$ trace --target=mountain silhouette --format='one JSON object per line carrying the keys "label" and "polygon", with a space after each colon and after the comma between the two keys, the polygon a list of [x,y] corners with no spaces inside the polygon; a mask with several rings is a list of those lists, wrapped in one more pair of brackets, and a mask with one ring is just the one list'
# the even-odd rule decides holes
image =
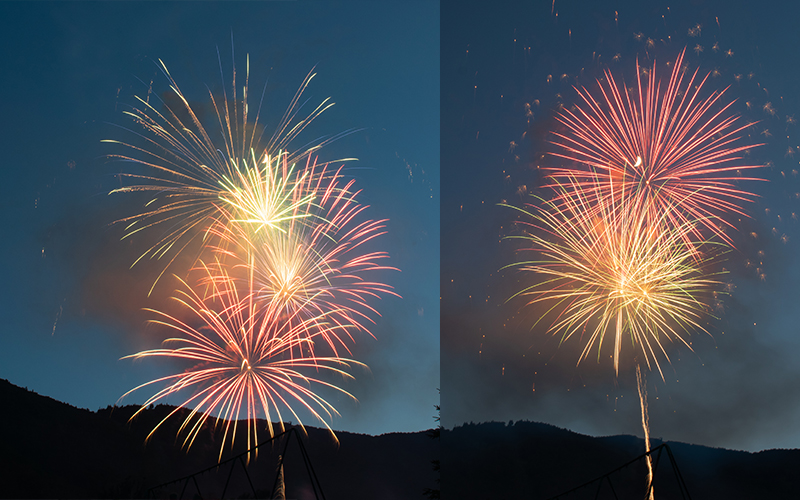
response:
{"label": "mountain silhouette", "polygon": [[[269,498],[277,474],[278,456],[284,452],[284,440],[260,447],[257,458],[252,456],[246,472],[241,462],[222,466],[186,481],[151,490],[155,486],[192,474],[217,463],[222,433],[211,424],[205,426],[189,450],[181,449],[182,439],[175,439],[182,419],[180,414],[174,415],[145,443],[146,435],[175,407],[167,405],[151,407],[129,422],[138,406],[109,407],[95,412],[77,408],[19,387],[0,379],[0,429],[4,430],[0,454],[0,498],[160,498],[180,497],[184,485],[183,498],[219,498],[230,474],[226,498],[253,498],[253,488],[258,498]],[[429,437],[428,432],[393,433],[376,436],[337,431],[338,445],[327,430],[306,426],[307,435],[299,432],[325,497],[329,500],[348,500],[365,498],[400,499],[424,498],[423,489],[435,487],[437,477],[430,462],[438,457],[439,441]],[[291,439],[285,452],[284,467],[286,498],[315,498],[310,477],[297,442]],[[223,460],[247,449],[240,438],[233,452],[226,450]],[[270,435],[265,429],[259,438],[263,443]],[[266,429],[266,422],[259,421],[260,428]]]}
{"label": "mountain silhouette", "polygon": [[[187,480],[152,489],[163,483],[191,475],[217,463],[221,433],[211,424],[205,426],[188,452],[176,437],[182,418],[176,414],[145,443],[148,434],[175,406],[155,405],[129,421],[138,406],[109,407],[95,412],[75,407],[0,380],[0,428],[4,432],[0,452],[1,498],[172,498],[219,498],[230,475],[226,498],[257,498],[269,498],[276,476],[279,455],[284,453],[284,439],[262,446],[244,470],[243,461],[227,464]],[[375,436],[337,431],[338,446],[326,429],[306,427],[307,434],[299,433],[326,499],[332,500],[375,499],[421,499],[426,488],[441,488],[442,499],[548,499],[607,473],[643,454],[643,440],[632,436],[591,437],[546,424],[522,421],[466,424],[442,431],[440,440],[430,439],[428,431]],[[754,453],[673,442],[667,442],[692,499],[797,498],[794,473],[800,466],[800,450],[770,450]],[[572,500],[644,497],[646,464],[641,460],[611,475],[601,484],[597,482],[561,498]],[[298,443],[290,440],[284,456],[285,498],[314,499],[313,485]],[[663,452],[655,477],[656,496],[659,500],[681,498],[670,458]],[[442,461],[441,485],[430,461],[438,458]],[[246,450],[239,441],[233,451],[226,450],[223,460]]]}
{"label": "mountain silhouette", "polygon": [[[547,424],[519,421],[506,423],[465,424],[443,432],[441,437],[442,485],[442,498],[508,500],[520,498],[537,499],[551,498],[610,472],[644,453],[644,441],[634,436],[591,437]],[[667,442],[690,495],[695,500],[774,498],[800,498],[794,474],[800,466],[800,450],[770,450],[754,453],[673,442]],[[641,460],[609,476],[610,481],[598,482],[562,497],[566,500],[630,498],[639,499],[644,498],[646,483],[646,463]],[[654,479],[655,497],[660,500],[682,498],[668,455],[664,451]],[[662,443],[655,439],[650,446],[654,448]]]}

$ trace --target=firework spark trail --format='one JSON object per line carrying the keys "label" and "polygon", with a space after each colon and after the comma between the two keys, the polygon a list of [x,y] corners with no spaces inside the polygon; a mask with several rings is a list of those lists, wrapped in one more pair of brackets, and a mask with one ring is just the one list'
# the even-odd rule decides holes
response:
{"label": "firework spark trail", "polygon": [[649,493],[649,500],[653,500],[654,496],[654,491],[652,486],[653,480],[653,471],[652,458],[649,454],[651,449],[650,445],[649,426],[649,419],[647,402],[646,378],[640,366],[637,362],[636,369],[637,387],[639,398],[641,413],[642,428],[644,433],[645,449],[648,454],[646,457],[646,462],[648,470],[647,490]]}
{"label": "firework spark trail", "polygon": [[636,64],[636,86],[628,91],[623,83],[618,85],[611,71],[605,70],[605,80],[598,80],[598,91],[575,88],[582,102],[574,111],[564,110],[556,118],[567,129],[550,142],[559,149],[549,154],[573,162],[577,165],[549,169],[551,177],[563,184],[565,179],[592,172],[605,182],[578,183],[581,189],[598,189],[604,197],[617,196],[611,189],[626,191],[628,200],[641,206],[655,219],[665,219],[671,226],[680,227],[692,222],[700,222],[692,232],[692,238],[701,239],[702,228],[728,244],[733,243],[724,230],[734,227],[723,217],[729,214],[746,215],[740,205],[753,200],[755,195],[738,187],[740,181],[764,180],[754,177],[743,177],[740,172],[763,167],[747,163],[744,157],[750,149],[762,144],[745,144],[741,136],[752,123],[744,123],[730,111],[734,101],[724,101],[725,90],[712,92],[708,97],[701,97],[709,74],[701,78],[696,71],[688,77],[683,61],[685,48],[674,63],[670,77],[666,83],[657,77],[654,63],[645,82],[642,77],[643,68]]}
{"label": "firework spark trail", "polygon": [[[250,280],[255,284],[253,289],[254,299],[262,305],[265,314],[305,322],[324,314],[325,320],[341,327],[337,330],[325,330],[322,337],[335,355],[341,347],[349,352],[346,340],[354,341],[351,331],[358,330],[371,334],[367,323],[374,323],[373,317],[381,314],[368,302],[386,294],[398,296],[389,285],[368,279],[374,271],[398,270],[378,263],[389,256],[383,251],[363,252],[363,244],[385,233],[385,220],[361,220],[368,206],[356,202],[357,192],[352,189],[353,181],[344,179],[338,171],[330,175],[323,170],[322,174],[313,176],[316,180],[314,184],[295,191],[307,202],[297,205],[281,231],[260,231],[260,226],[227,223],[231,217],[224,214],[208,231],[220,245],[214,248],[218,256],[217,265],[211,266],[215,271],[205,276],[204,280],[227,279],[231,268],[238,279]],[[302,336],[304,330],[292,330]],[[304,196],[308,192],[314,192],[315,196]]]}
{"label": "firework spark trail", "polygon": [[606,197],[596,185],[608,180],[596,175],[587,189],[587,183],[574,177],[564,184],[558,184],[556,200],[540,200],[544,207],[515,208],[524,214],[519,223],[528,233],[508,238],[521,238],[529,244],[525,250],[535,251],[540,258],[508,265],[536,276],[537,282],[513,295],[529,297],[528,305],[546,302],[553,304],[537,322],[550,315],[556,315],[549,332],[561,334],[561,343],[578,334],[585,345],[577,363],[585,360],[596,346],[598,362],[606,336],[613,335],[613,362],[617,374],[625,336],[629,337],[634,350],[641,355],[649,369],[657,368],[663,379],[659,357],[670,360],[663,341],[677,342],[691,349],[688,338],[692,331],[707,331],[699,321],[709,313],[704,299],[722,284],[706,269],[718,250],[709,242],[685,243],[694,232],[698,221],[674,227],[665,214],[656,220],[624,199],[625,194],[612,189]]}
{"label": "firework spark trail", "polygon": [[312,155],[325,145],[353,131],[347,131],[334,136],[313,141],[293,151],[289,149],[300,133],[322,113],[333,105],[328,97],[306,116],[299,115],[306,102],[301,102],[302,95],[315,75],[312,70],[305,78],[270,138],[264,142],[265,131],[259,122],[266,85],[255,118],[249,111],[249,55],[245,83],[239,96],[234,65],[231,100],[223,82],[221,99],[208,90],[222,141],[221,145],[214,141],[162,61],[158,65],[176,99],[176,103],[160,101],[163,111],[157,110],[148,98],[136,97],[140,104],[124,112],[144,131],[132,132],[143,145],[113,140],[101,141],[121,145],[130,150],[130,154],[111,154],[106,157],[141,165],[147,173],[122,172],[119,178],[132,180],[134,184],[116,189],[110,193],[148,192],[154,194],[142,212],[116,221],[126,226],[124,238],[159,226],[163,231],[157,242],[141,255],[133,265],[145,258],[157,259],[168,258],[168,262],[156,280],[160,279],[177,257],[198,239],[205,237],[210,221],[219,215],[220,206],[227,206],[236,219],[273,228],[279,226],[295,208],[293,204],[305,202],[294,197],[294,187],[312,181],[307,170],[294,171],[295,164],[308,163]]}
{"label": "firework spark trail", "polygon": [[[165,348],[144,351],[125,357],[136,359],[159,357],[188,360],[193,365],[181,373],[167,376],[142,384],[121,397],[153,384],[168,384],[147,400],[131,418],[135,417],[150,404],[193,391],[180,406],[168,414],[148,435],[148,440],[158,428],[185,407],[191,409],[177,432],[186,434],[182,444],[189,449],[209,418],[224,429],[220,450],[220,459],[230,434],[230,446],[233,447],[240,419],[246,420],[247,449],[258,443],[257,418],[266,418],[270,436],[274,435],[272,416],[276,417],[283,431],[282,406],[303,426],[302,420],[293,408],[295,404],[304,408],[334,435],[323,415],[329,418],[338,413],[334,407],[311,389],[311,385],[329,388],[354,399],[346,390],[307,373],[327,372],[348,379],[353,378],[346,370],[354,366],[366,366],[359,362],[335,356],[322,357],[311,354],[315,337],[327,334],[336,335],[335,331],[347,327],[327,322],[324,315],[299,321],[283,321],[263,313],[251,290],[241,293],[233,279],[225,280],[216,272],[216,279],[209,282],[211,289],[203,298],[184,283],[175,300],[190,313],[191,319],[184,321],[160,311],[150,310],[162,318],[150,321],[176,331],[180,336],[165,340]],[[305,351],[304,357],[291,356],[293,350]],[[304,330],[300,336],[293,330]]]}

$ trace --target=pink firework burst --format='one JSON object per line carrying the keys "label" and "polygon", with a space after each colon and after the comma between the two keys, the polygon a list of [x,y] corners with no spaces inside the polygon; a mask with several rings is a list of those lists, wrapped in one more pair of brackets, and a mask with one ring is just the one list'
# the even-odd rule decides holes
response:
{"label": "pink firework burst", "polygon": [[556,118],[566,129],[562,132],[553,132],[556,138],[550,142],[558,149],[549,154],[570,161],[570,165],[549,169],[551,178],[563,181],[582,172],[593,172],[602,182],[589,182],[581,188],[602,190],[602,196],[629,200],[657,218],[669,207],[673,207],[667,218],[675,228],[692,221],[704,221],[697,231],[705,228],[728,244],[733,243],[725,231],[734,226],[724,218],[726,214],[745,215],[742,205],[754,199],[754,194],[739,187],[740,181],[763,180],[745,173],[763,166],[746,161],[747,150],[760,145],[745,142],[745,132],[753,123],[742,121],[731,109],[734,101],[725,99],[725,89],[704,96],[709,75],[701,76],[697,70],[689,74],[683,64],[685,48],[675,61],[668,81],[658,77],[655,62],[650,69],[636,64],[636,85],[630,89],[616,81],[612,72],[607,70],[596,91],[576,88],[581,101],[573,110],[565,109]]}

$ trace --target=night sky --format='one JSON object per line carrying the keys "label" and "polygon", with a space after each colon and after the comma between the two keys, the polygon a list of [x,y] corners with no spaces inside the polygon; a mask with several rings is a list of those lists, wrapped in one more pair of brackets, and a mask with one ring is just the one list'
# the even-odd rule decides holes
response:
{"label": "night sky", "polygon": [[736,246],[718,266],[732,292],[722,298],[722,310],[704,322],[711,336],[699,331],[691,337],[693,350],[669,347],[672,365],[666,367],[664,382],[654,373],[647,374],[651,437],[744,450],[800,447],[799,327],[800,225],[791,213],[800,213],[798,166],[800,137],[793,122],[800,114],[800,62],[796,21],[800,8],[789,3],[713,2],[581,2],[558,0],[554,2],[442,2],[442,222],[441,288],[442,292],[442,419],[446,428],[469,422],[522,420],[541,421],[590,435],[642,434],[634,368],[629,355],[616,378],[610,359],[599,363],[595,355],[576,368],[581,345],[573,341],[561,345],[547,330],[548,320],[531,329],[543,309],[522,307],[525,301],[507,299],[524,286],[525,276],[500,268],[517,260],[513,244],[501,237],[514,233],[515,211],[497,205],[504,201],[519,206],[542,185],[539,166],[553,165],[548,134],[558,126],[554,116],[559,106],[569,107],[578,100],[573,85],[596,88],[596,79],[606,67],[632,85],[636,60],[648,65],[673,61],[685,46],[687,68],[711,74],[705,92],[727,88],[726,99],[736,101],[732,109],[746,121],[755,123],[744,140],[766,144],[750,151],[750,160],[766,165],[758,174],[769,182],[742,184],[760,198],[745,207],[751,218],[736,222]]}
{"label": "night sky", "polygon": [[[579,343],[559,344],[543,324],[530,328],[542,312],[509,297],[523,286],[523,275],[499,270],[516,259],[513,245],[502,237],[514,233],[514,212],[498,203],[522,204],[543,183],[538,167],[552,164],[550,140],[558,108],[578,101],[573,85],[591,87],[606,68],[630,83],[635,62],[665,64],[686,47],[686,66],[711,74],[705,92],[724,89],[735,113],[754,124],[745,140],[766,143],[750,152],[766,182],[745,184],[759,199],[745,207],[751,218],[736,222],[736,246],[719,265],[732,292],[722,297],[723,308],[692,339],[693,352],[672,346],[664,380],[648,373],[651,434],[657,438],[745,450],[800,447],[800,326],[799,290],[800,210],[800,90],[800,39],[796,27],[800,7],[738,1],[620,2],[601,1],[457,2],[435,2],[284,2],[0,3],[0,34],[5,55],[2,88],[3,141],[0,225],[4,239],[0,348],[0,378],[81,408],[105,408],[134,386],[183,368],[160,360],[119,360],[125,355],[158,347],[166,332],[147,325],[147,307],[158,307],[172,293],[168,285],[146,297],[160,263],[129,266],[147,247],[146,241],[119,241],[125,231],[113,222],[140,209],[141,198],[109,195],[126,165],[105,158],[118,151],[100,140],[122,138],[131,121],[121,112],[151,85],[160,96],[169,86],[154,64],[160,58],[195,106],[207,113],[207,91],[229,82],[232,61],[240,71],[249,52],[253,89],[268,81],[264,114],[278,120],[305,75],[315,66],[317,75],[305,95],[312,105],[330,96],[336,105],[313,123],[301,142],[354,130],[320,152],[327,158],[357,157],[344,171],[354,178],[373,219],[388,218],[388,233],[375,243],[401,271],[381,275],[403,298],[385,297],[373,304],[381,313],[371,337],[359,336],[351,356],[369,365],[371,372],[355,370],[356,380],[343,386],[360,401],[331,397],[342,416],[331,423],[334,429],[376,434],[430,428],[440,386],[443,424],[449,428],[467,422],[522,420],[541,421],[592,435],[641,434],[633,364],[624,362],[618,377],[609,363],[586,362],[576,368]],[[146,390],[124,399],[123,404],[142,403],[151,393]]]}
{"label": "night sky", "polygon": [[[439,7],[437,2],[295,2],[3,2],[0,6],[0,32],[4,54],[2,92],[3,140],[0,229],[3,239],[0,356],[0,378],[69,404],[94,410],[115,404],[122,394],[143,382],[184,369],[159,358],[137,362],[120,357],[157,346],[170,333],[144,324],[154,317],[142,308],[159,308],[171,293],[168,281],[148,299],[146,292],[162,265],[156,262],[129,267],[155,234],[134,242],[119,241],[125,230],[113,221],[141,210],[141,197],[107,194],[120,183],[114,175],[130,167],[104,157],[122,151],[100,141],[128,139],[121,127],[136,128],[121,112],[152,85],[154,94],[164,95],[169,85],[154,63],[160,58],[195,107],[208,112],[208,88],[216,90],[229,81],[232,60],[243,75],[246,54],[250,54],[251,86],[260,95],[264,82],[269,81],[261,122],[274,126],[307,73],[315,66],[317,75],[304,95],[312,106],[330,96],[336,104],[310,125],[298,143],[355,130],[320,151],[320,159],[359,158],[346,164],[345,175],[354,178],[372,219],[388,219],[388,234],[378,239],[375,249],[390,253],[388,264],[402,271],[385,271],[378,277],[393,286],[402,299],[388,296],[371,304],[383,314],[371,330],[376,338],[358,335],[351,357],[367,364],[372,371],[355,370],[356,381],[343,384],[359,401],[324,393],[343,415],[330,423],[334,429],[373,434],[430,429],[439,388]],[[153,392],[146,389],[123,400],[121,404],[140,404]],[[217,48],[224,68],[220,75]]]}

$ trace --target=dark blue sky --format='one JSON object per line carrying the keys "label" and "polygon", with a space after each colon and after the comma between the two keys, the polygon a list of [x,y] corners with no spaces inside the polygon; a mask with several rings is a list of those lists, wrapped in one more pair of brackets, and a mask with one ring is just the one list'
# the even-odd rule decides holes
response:
{"label": "dark blue sky", "polygon": [[[232,32],[238,69],[243,72],[245,54],[250,53],[251,87],[259,91],[269,78],[265,121],[277,121],[308,70],[316,65],[317,76],[305,94],[313,104],[330,96],[336,104],[311,125],[306,140],[361,128],[322,151],[329,158],[358,157],[346,170],[363,190],[360,200],[370,206],[370,218],[389,218],[388,233],[380,243],[400,272],[387,272],[380,279],[393,285],[402,298],[386,297],[374,305],[383,314],[372,330],[377,339],[361,336],[353,349],[353,357],[369,365],[372,372],[356,371],[357,380],[344,386],[360,403],[332,397],[342,416],[331,423],[332,428],[374,434],[393,431],[414,431],[431,427],[439,380],[439,14],[437,2],[295,2],[3,2],[0,6],[0,32],[4,54],[2,89],[3,140],[0,229],[4,237],[2,268],[5,286],[0,301],[0,378],[79,407],[104,408],[134,386],[180,368],[155,360],[135,363],[120,357],[157,346],[164,333],[144,325],[152,316],[140,309],[155,306],[164,296],[145,297],[156,267],[128,267],[141,249],[120,241],[121,228],[109,224],[136,208],[123,196],[106,196],[115,185],[113,174],[127,167],[102,158],[113,151],[101,139],[124,139],[116,125],[132,126],[121,111],[153,81],[154,93],[169,88],[153,62],[162,59],[185,94],[200,104],[221,81],[216,52],[218,46],[229,86]],[[123,401],[138,404],[151,394],[146,390]]]}
{"label": "dark blue sky", "polygon": [[[523,286],[519,274],[497,271],[516,259],[511,244],[500,237],[513,231],[514,212],[496,205],[504,200],[520,205],[519,186],[533,193],[542,182],[535,168],[548,148],[548,133],[555,128],[554,109],[576,102],[575,84],[590,88],[605,67],[633,82],[635,62],[672,61],[688,45],[687,66],[714,73],[706,90],[726,88],[737,114],[758,124],[751,130],[753,142],[767,142],[752,154],[756,161],[771,164],[760,173],[771,182],[748,185],[760,198],[746,208],[753,218],[738,224],[737,250],[727,254],[726,279],[733,287],[719,319],[708,319],[710,336],[700,333],[692,337],[694,352],[672,348],[673,365],[665,370],[665,383],[652,373],[648,379],[651,433],[658,438],[747,450],[800,447],[799,322],[800,230],[791,213],[800,213],[798,170],[798,134],[788,117],[800,117],[800,58],[795,50],[800,40],[796,23],[800,9],[792,4],[708,1],[653,2],[548,0],[535,2],[442,2],[442,331],[442,419],[447,428],[466,422],[521,420],[542,421],[592,435],[642,434],[633,365],[623,366],[617,379],[610,364],[597,364],[593,359],[576,368],[579,346],[573,342],[559,347],[545,324],[530,330],[542,311],[506,299]],[[533,115],[528,124],[524,104],[530,104]],[[776,115],[763,112],[769,102]],[[765,280],[760,280],[754,268],[760,268]]]}

